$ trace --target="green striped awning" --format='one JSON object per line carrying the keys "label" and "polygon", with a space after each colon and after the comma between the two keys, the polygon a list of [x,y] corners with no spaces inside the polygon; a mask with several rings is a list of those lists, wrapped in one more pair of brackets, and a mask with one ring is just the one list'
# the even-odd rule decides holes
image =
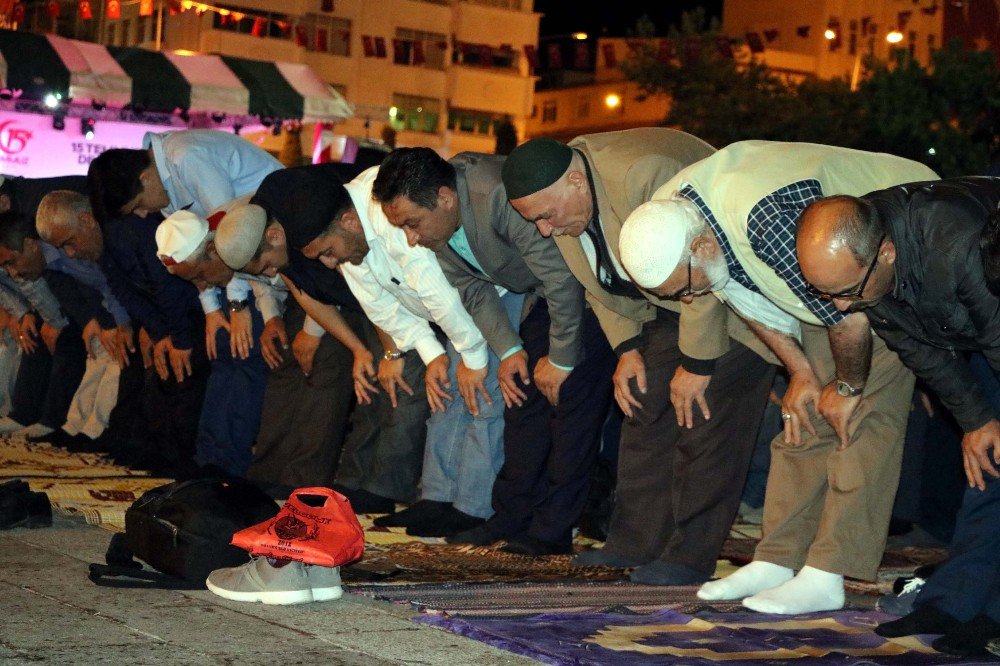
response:
{"label": "green striped awning", "polygon": [[42,101],[50,94],[79,103],[97,102],[113,108],[128,105],[151,112],[171,113],[181,111],[325,122],[338,122],[353,115],[352,108],[335,89],[325,84],[309,66],[295,63],[277,63],[213,55],[184,55],[173,52],[160,52],[131,47],[107,47],[92,43],[18,31],[0,30],[0,85],[22,99]]}

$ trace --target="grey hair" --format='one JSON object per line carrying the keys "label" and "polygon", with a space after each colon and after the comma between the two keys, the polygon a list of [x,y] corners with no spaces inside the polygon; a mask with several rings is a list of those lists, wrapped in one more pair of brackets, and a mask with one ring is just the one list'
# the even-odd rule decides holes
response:
{"label": "grey hair", "polygon": [[214,242],[215,236],[215,231],[209,231],[201,241],[195,250],[186,258],[182,261],[195,265],[198,265],[207,261],[210,259],[208,255],[208,247],[209,243]]}
{"label": "grey hair", "polygon": [[78,222],[78,213],[92,213],[90,201],[86,195],[71,190],[56,190],[45,195],[40,202],[37,210],[35,222],[37,232],[43,240],[48,240],[55,228],[63,226],[76,226]]}

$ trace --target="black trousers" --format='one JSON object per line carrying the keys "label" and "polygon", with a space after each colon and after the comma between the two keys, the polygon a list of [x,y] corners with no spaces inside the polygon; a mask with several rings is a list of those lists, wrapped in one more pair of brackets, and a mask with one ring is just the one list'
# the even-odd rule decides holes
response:
{"label": "black trousers", "polygon": [[86,366],[86,352],[82,341],[80,328],[71,322],[61,330],[56,342],[54,352],[50,354],[41,339],[35,353],[23,355],[12,398],[11,418],[24,425],[39,423],[53,429],[59,429],[65,422],[70,404],[84,374]]}
{"label": "black trousers", "polygon": [[[588,308],[580,325],[585,357],[561,386],[558,405],[553,407],[532,383],[522,388],[528,397],[522,406],[508,408],[505,413],[504,449],[505,460],[493,487],[493,507],[496,513],[490,522],[491,529],[503,536],[526,535],[553,543],[566,542],[584,506],[612,391],[611,379],[616,363],[615,357],[593,313]],[[529,372],[548,353],[550,319],[545,301],[539,299],[521,324],[519,333],[529,360]]]}
{"label": "black trousers", "polygon": [[294,488],[331,485],[348,426],[348,418],[353,400],[353,383],[351,377],[352,355],[345,347],[330,335],[323,336],[314,357],[312,374],[306,378],[291,350],[291,343],[302,329],[305,313],[294,299],[289,298],[284,318],[290,348],[283,353],[283,362],[278,368],[270,370],[264,398],[260,427],[253,450],[254,457],[247,477],[267,484]]}
{"label": "black trousers", "polygon": [[633,380],[632,391],[644,406],[623,424],[619,457],[616,504],[605,549],[644,563],[659,559],[712,575],[717,558],[735,516],[775,368],[745,346],[733,341],[733,348],[719,359],[705,396],[712,416],[707,422],[696,405],[693,429],[679,428],[671,402],[669,384],[682,359],[678,343],[679,315],[664,310],[657,319],[644,325],[642,351],[646,368],[647,394],[639,394]]}

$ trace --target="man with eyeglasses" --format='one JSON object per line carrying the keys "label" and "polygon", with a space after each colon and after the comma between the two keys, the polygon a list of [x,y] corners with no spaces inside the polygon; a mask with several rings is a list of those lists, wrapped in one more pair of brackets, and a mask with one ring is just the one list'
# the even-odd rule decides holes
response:
{"label": "man with eyeglasses", "polygon": [[[679,170],[715,152],[707,143],[689,134],[661,127],[579,136],[566,145],[547,138],[533,139],[513,150],[501,172],[511,205],[557,248],[576,279],[585,287],[586,297],[619,360],[613,377],[615,398],[626,417],[621,432],[613,513],[604,547],[579,553],[574,563],[634,568],[628,577],[639,584],[690,585],[709,581],[737,509],[775,368],[741,343],[758,343],[751,332],[719,302],[708,298],[686,306],[695,314],[686,332],[679,329],[681,303],[660,301],[640,291],[620,266],[618,239],[623,219]],[[721,326],[708,323],[721,316]],[[660,239],[661,244],[684,239]]]}
{"label": "man with eyeglasses", "polygon": [[987,656],[986,641],[1000,635],[1000,566],[996,563],[1000,542],[1000,423],[961,353],[982,352],[995,374],[1000,370],[1000,298],[995,293],[995,251],[1000,222],[1000,178],[972,177],[897,186],[859,197],[835,196],[816,201],[805,210],[797,228],[797,253],[805,278],[840,310],[863,313],[874,330],[926,384],[934,390],[965,432],[962,443],[964,465],[969,485],[958,517],[950,560],[936,570],[917,594],[912,614],[880,626],[875,632],[888,637],[916,634],[946,634],[932,644],[935,649],[964,656]]}
{"label": "man with eyeglasses", "polygon": [[[790,614],[837,609],[844,605],[844,576],[874,580],[886,539],[890,511],[899,476],[903,439],[914,379],[891,351],[872,335],[865,316],[840,312],[832,303],[811,293],[800,271],[795,253],[794,223],[808,203],[829,194],[859,194],[904,182],[936,178],[925,166],[893,156],[808,144],[749,141],[736,143],[679,172],[628,218],[620,236],[622,264],[639,286],[661,297],[689,299],[713,293],[737,312],[786,366],[791,382],[781,404],[786,431],[772,442],[772,460],[764,508],[763,536],[752,563],[727,578],[703,584],[697,595],[705,600],[742,599],[745,606],[761,612]],[[663,242],[683,237],[683,244]]]}

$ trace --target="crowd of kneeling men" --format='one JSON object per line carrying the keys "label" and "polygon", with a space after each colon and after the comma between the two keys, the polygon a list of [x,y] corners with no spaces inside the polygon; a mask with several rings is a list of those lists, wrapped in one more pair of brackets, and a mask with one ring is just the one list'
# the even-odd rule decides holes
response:
{"label": "crowd of kneeling men", "polygon": [[[447,161],[427,148],[400,148],[363,173],[339,163],[285,169],[266,152],[232,134],[202,130],[147,135],[143,150],[110,149],[93,161],[87,178],[5,179],[0,190],[0,307],[5,329],[0,364],[7,415],[0,428],[76,450],[104,450],[124,463],[182,477],[213,472],[251,478],[271,488],[330,485],[348,496],[357,512],[388,514],[376,522],[460,544],[492,545],[526,556],[572,553],[572,531],[583,509],[609,408],[622,411],[614,511],[604,548],[577,553],[576,563],[630,568],[633,581],[663,585],[699,585],[702,600],[741,599],[750,610],[787,615],[842,608],[845,578],[874,579],[884,549],[915,377],[932,390],[960,424],[967,489],[948,560],[926,582],[911,613],[876,629],[883,636],[937,633],[936,648],[958,654],[985,654],[988,639],[1000,636],[1000,423],[970,373],[964,354],[978,351],[1000,372],[1000,178],[939,179],[927,166],[900,157],[811,144],[745,141],[718,150],[679,130],[648,128],[577,137],[568,144],[533,138],[505,157],[464,152]],[[752,563],[721,580],[710,580],[735,513],[776,367],[790,376],[781,407],[784,430],[773,442],[760,545]]]}

